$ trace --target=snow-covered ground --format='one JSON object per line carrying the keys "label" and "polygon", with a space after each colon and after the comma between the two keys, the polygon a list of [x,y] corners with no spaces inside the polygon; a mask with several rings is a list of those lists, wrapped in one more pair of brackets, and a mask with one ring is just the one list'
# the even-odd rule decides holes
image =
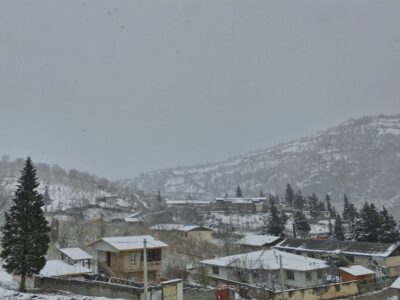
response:
{"label": "snow-covered ground", "polygon": [[35,299],[40,300],[110,300],[109,298],[101,297],[93,297],[78,295],[66,292],[60,292],[59,294],[51,293],[47,294],[39,293],[41,294],[25,293],[21,293],[17,291],[18,285],[13,279],[11,275],[9,274],[0,266],[0,299],[8,300],[12,300],[16,299],[21,300]]}
{"label": "snow-covered ground", "polygon": [[[23,293],[8,289],[2,288],[0,286],[0,299],[8,300],[12,300],[16,299],[21,300],[29,300],[33,299],[40,300],[110,300],[109,298],[101,297],[97,297],[83,296],[65,292],[58,294],[46,294],[40,293],[42,294]],[[124,299],[119,299],[122,300]]]}

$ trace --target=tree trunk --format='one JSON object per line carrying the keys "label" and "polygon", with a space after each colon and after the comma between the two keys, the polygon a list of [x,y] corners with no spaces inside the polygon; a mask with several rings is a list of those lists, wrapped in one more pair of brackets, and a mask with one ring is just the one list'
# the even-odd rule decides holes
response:
{"label": "tree trunk", "polygon": [[21,292],[25,292],[26,291],[25,282],[26,276],[27,275],[23,274],[21,275],[21,279],[19,291]]}

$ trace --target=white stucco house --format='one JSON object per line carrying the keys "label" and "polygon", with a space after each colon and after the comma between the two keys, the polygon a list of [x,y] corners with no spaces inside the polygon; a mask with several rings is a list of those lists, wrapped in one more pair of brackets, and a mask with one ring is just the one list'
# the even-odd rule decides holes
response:
{"label": "white stucco house", "polygon": [[241,254],[222,257],[201,261],[200,264],[206,267],[208,276],[218,280],[229,281],[233,283],[238,282],[259,286],[274,290],[280,288],[281,283],[279,258],[281,257],[285,288],[304,288],[323,284],[329,268],[325,261],[276,250],[262,250]]}

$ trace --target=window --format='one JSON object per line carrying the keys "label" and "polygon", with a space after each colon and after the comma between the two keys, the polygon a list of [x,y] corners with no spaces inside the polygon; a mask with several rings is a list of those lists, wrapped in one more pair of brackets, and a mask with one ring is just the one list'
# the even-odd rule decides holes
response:
{"label": "window", "polygon": [[354,263],[354,256],[352,256],[348,255],[347,257],[346,255],[346,259],[351,263]]}
{"label": "window", "polygon": [[312,279],[312,273],[311,272],[307,272],[305,273],[306,277],[305,275],[306,279],[306,281],[311,281]]}
{"label": "window", "polygon": [[[161,249],[150,249],[146,251],[147,255],[147,262],[161,261]],[[141,261],[143,262],[144,260],[143,251],[141,251]]]}
{"label": "window", "polygon": [[136,264],[136,257],[135,253],[131,253],[130,258],[130,262],[131,266],[135,266]]}
{"label": "window", "polygon": [[219,268],[215,266],[213,266],[212,269],[212,273],[215,275],[219,275]]}
{"label": "window", "polygon": [[295,278],[294,272],[292,271],[286,270],[286,279],[289,280],[294,280]]}

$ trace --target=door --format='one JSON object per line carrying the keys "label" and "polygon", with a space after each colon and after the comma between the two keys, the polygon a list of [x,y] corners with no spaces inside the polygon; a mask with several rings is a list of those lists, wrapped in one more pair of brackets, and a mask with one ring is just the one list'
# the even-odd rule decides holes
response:
{"label": "door", "polygon": [[175,285],[163,285],[162,290],[162,294],[163,300],[177,300],[177,286]]}
{"label": "door", "polygon": [[111,263],[111,253],[110,252],[106,252],[106,265],[110,267]]}

